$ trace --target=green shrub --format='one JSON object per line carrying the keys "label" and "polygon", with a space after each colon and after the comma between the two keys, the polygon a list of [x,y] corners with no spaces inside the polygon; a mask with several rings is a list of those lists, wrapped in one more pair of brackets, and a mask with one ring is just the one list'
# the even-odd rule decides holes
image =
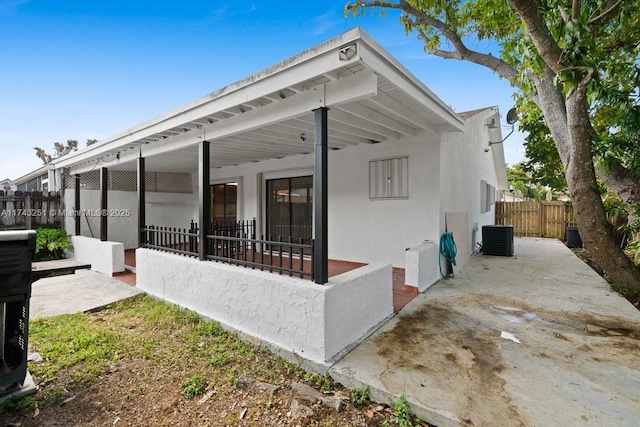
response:
{"label": "green shrub", "polygon": [[184,381],[183,381],[182,385],[185,396],[189,399],[193,398],[204,393],[206,386],[205,376],[198,374],[196,374]]}
{"label": "green shrub", "polygon": [[64,229],[44,228],[40,228],[36,230],[36,253],[35,257],[36,261],[42,261],[60,259],[66,258],[64,254],[65,250],[74,250],[69,237]]}
{"label": "green shrub", "polygon": [[410,407],[405,395],[401,395],[398,401],[392,403],[391,405],[394,410],[395,414],[395,421],[398,426],[403,427],[413,427],[412,416],[411,418]]}
{"label": "green shrub", "polygon": [[364,388],[355,388],[351,390],[350,395],[352,403],[357,406],[360,406],[364,404],[369,400],[370,390],[369,385]]}

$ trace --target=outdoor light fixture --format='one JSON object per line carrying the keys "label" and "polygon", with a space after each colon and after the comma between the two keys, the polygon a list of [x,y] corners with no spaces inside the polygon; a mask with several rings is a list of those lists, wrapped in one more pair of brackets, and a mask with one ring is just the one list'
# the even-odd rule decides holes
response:
{"label": "outdoor light fixture", "polygon": [[491,138],[498,135],[499,135],[498,128],[498,124],[495,118],[493,118],[489,121],[486,124],[489,134],[489,146],[502,143],[514,132],[515,128],[515,124],[518,119],[516,108],[511,108],[507,114],[506,120],[509,125],[511,125],[511,130],[508,135],[499,141],[491,141],[495,138]]}
{"label": "outdoor light fixture", "polygon": [[357,51],[357,49],[356,44],[352,44],[344,47],[340,49],[339,54],[339,59],[342,61],[350,60],[351,59],[356,55]]}

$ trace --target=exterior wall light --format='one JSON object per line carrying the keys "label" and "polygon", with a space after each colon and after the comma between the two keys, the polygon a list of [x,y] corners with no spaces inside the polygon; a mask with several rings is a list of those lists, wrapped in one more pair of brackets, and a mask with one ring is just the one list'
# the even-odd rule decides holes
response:
{"label": "exterior wall light", "polygon": [[342,61],[351,60],[357,53],[357,49],[356,44],[351,44],[340,49],[339,54],[339,59]]}

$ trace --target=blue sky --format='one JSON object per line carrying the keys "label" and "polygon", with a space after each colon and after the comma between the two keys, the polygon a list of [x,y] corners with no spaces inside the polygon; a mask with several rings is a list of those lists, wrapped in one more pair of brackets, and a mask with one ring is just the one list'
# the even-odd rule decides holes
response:
{"label": "blue sky", "polygon": [[[79,140],[82,147],[87,138],[101,139],[159,115],[335,36],[355,26],[360,26],[419,78],[445,102],[459,112],[498,104],[504,117],[513,103],[511,86],[486,69],[459,61],[447,61],[427,55],[414,35],[406,36],[396,16],[370,16],[344,19],[343,13],[344,1],[303,2],[283,1],[239,1],[33,0],[0,0],[0,178],[17,178],[42,165],[32,147],[39,146],[51,152],[54,141]],[[516,133],[505,142],[505,157],[510,165],[523,159],[522,134]]]}

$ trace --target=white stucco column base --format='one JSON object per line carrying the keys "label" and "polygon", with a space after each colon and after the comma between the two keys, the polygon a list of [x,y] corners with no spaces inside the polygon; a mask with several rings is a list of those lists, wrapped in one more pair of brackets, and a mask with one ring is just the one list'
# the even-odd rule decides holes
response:
{"label": "white stucco column base", "polygon": [[118,242],[102,241],[98,239],[81,236],[71,236],[71,241],[74,248],[73,252],[68,252],[67,257],[76,259],[82,262],[90,263],[92,270],[108,275],[115,273],[124,271],[124,245]]}
{"label": "white stucco column base", "polygon": [[410,286],[417,287],[420,292],[423,292],[440,279],[439,262],[439,248],[438,243],[428,240],[418,246],[410,249],[405,252],[405,285]]}
{"label": "white stucco column base", "polygon": [[392,273],[391,265],[369,265],[330,279],[327,285],[321,286],[310,281],[251,269],[213,262],[147,249],[136,249],[137,287],[152,295],[195,311],[247,335],[277,346],[311,361],[322,364],[330,361],[393,314]]}

